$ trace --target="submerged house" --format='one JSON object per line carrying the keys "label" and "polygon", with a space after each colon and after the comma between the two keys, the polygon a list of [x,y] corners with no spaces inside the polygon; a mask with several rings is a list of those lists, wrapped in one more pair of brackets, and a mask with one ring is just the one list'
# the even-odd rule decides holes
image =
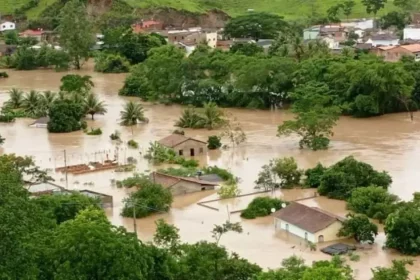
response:
{"label": "submerged house", "polygon": [[29,127],[36,128],[47,128],[49,120],[49,117],[42,117],[36,120],[36,121],[29,125]]}
{"label": "submerged house", "polygon": [[308,241],[315,243],[331,241],[338,239],[337,235],[342,225],[342,223],[345,219],[315,207],[311,207],[295,202],[280,210],[274,213],[273,213],[276,232],[282,230],[288,232]]}
{"label": "submerged house", "polygon": [[203,191],[208,190],[212,190],[219,184],[215,182],[206,181],[199,178],[187,177],[181,177],[169,175],[157,172],[154,172],[150,174],[151,179],[154,183],[159,184],[171,191],[173,195],[180,195],[189,193]]}
{"label": "submerged house", "polygon": [[207,143],[203,141],[188,137],[178,134],[172,134],[158,141],[158,143],[164,146],[175,150],[179,156],[191,156],[202,155],[207,153]]}

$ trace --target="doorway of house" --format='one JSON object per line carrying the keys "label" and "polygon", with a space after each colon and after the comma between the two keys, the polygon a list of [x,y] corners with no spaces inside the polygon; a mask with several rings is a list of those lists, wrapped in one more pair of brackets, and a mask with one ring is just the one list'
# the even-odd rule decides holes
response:
{"label": "doorway of house", "polygon": [[195,153],[194,149],[190,149],[190,154],[191,156],[195,156]]}
{"label": "doorway of house", "polygon": [[320,243],[324,242],[324,236],[322,235],[321,234],[318,238],[318,242]]}

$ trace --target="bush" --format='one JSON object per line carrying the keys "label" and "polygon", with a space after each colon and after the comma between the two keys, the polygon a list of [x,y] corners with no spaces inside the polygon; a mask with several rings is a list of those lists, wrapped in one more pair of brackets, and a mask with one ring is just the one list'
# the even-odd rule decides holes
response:
{"label": "bush", "polygon": [[322,176],[320,185],[318,191],[321,195],[325,195],[331,198],[340,199],[348,199],[354,189],[361,187],[365,187],[374,185],[382,187],[386,189],[388,188],[392,181],[391,177],[389,176],[387,172],[379,172],[373,169],[372,166],[366,163],[355,160],[352,156],[349,156],[329,167]]}
{"label": "bush", "polygon": [[10,76],[6,73],[8,72],[0,72],[0,78],[7,78]]}
{"label": "bush", "polygon": [[101,135],[102,133],[102,132],[101,128],[94,129],[92,127],[91,130],[85,133],[88,135]]}
{"label": "bush", "polygon": [[50,119],[48,123],[48,131],[53,133],[70,132],[79,130],[82,128],[81,119],[85,114],[83,106],[79,104],[69,100],[63,100],[61,101],[56,101],[51,107],[49,111],[49,115]]}
{"label": "bush", "polygon": [[136,141],[131,139],[131,141],[130,139],[127,143],[128,147],[132,148],[137,149],[139,145],[138,144]]}
{"label": "bush", "polygon": [[283,188],[291,188],[294,186],[299,185],[301,174],[302,176],[302,171],[298,169],[297,163],[293,157],[277,159],[272,161],[272,172],[277,175],[280,180],[280,186]]}
{"label": "bush", "polygon": [[282,208],[282,204],[286,202],[276,198],[264,197],[257,197],[252,200],[252,201],[245,210],[241,213],[241,217],[245,218],[246,219],[253,219],[257,217],[261,217],[266,216],[271,214],[271,209],[273,209],[278,210]]}
{"label": "bush", "polygon": [[126,58],[116,54],[98,53],[95,57],[95,68],[94,66],[95,71],[99,72],[108,73],[123,73],[128,72],[130,68],[130,64],[128,60]]}
{"label": "bush", "polygon": [[0,116],[0,122],[7,123],[14,122],[16,117],[15,118],[14,114],[8,112],[6,113],[1,113]]}
{"label": "bush", "polygon": [[185,135],[185,132],[182,130],[177,129],[173,131],[173,134],[184,135]]}
{"label": "bush", "polygon": [[215,174],[217,175],[225,181],[233,181],[233,182],[237,181],[237,180],[233,174],[227,170],[216,166],[209,166],[205,167],[201,170],[206,174]]}
{"label": "bush", "polygon": [[311,169],[307,169],[305,172],[305,176],[306,176],[304,184],[309,187],[314,188],[318,188],[321,183],[321,179],[326,169],[322,164],[318,163],[315,167]]}
{"label": "bush", "polygon": [[135,210],[135,217],[139,218],[147,216],[153,213],[160,212],[169,211],[173,198],[172,194],[169,189],[163,188],[160,184],[155,184],[149,180],[143,177],[141,181],[141,188],[135,192],[131,193],[129,197],[124,200],[124,206],[122,212],[122,216],[127,217],[133,217],[133,203],[136,205]]}
{"label": "bush", "polygon": [[116,131],[110,135],[110,139],[113,140],[120,140],[120,135],[121,135],[119,131],[118,130],[114,130]]}
{"label": "bush", "polygon": [[348,214],[346,220],[342,223],[342,227],[337,235],[340,237],[352,237],[358,242],[369,242],[370,244],[374,243],[375,236],[378,234],[378,227],[370,221],[366,215],[360,214],[355,215],[353,214]]}
{"label": "bush", "polygon": [[241,192],[238,187],[237,183],[234,181],[230,181],[225,183],[220,187],[220,188],[217,193],[222,199],[231,198],[238,196]]}
{"label": "bush", "polygon": [[207,144],[208,149],[212,150],[220,148],[222,146],[221,139],[219,136],[213,135],[208,137],[208,142],[207,140],[208,146]]}
{"label": "bush", "polygon": [[378,219],[382,223],[388,216],[390,214],[395,211],[397,207],[398,197],[387,192],[388,191],[380,187],[372,186],[362,188],[357,188],[353,190],[347,204],[349,210],[359,213],[364,214],[371,218]]}

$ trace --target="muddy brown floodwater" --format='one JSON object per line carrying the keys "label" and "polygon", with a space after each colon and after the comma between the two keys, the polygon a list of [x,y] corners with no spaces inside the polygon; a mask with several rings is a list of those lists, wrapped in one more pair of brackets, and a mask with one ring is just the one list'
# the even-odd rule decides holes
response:
{"label": "muddy brown floodwater", "polygon": [[[369,119],[341,118],[335,130],[331,148],[325,151],[300,150],[294,137],[279,139],[276,135],[276,128],[282,121],[292,118],[286,111],[268,111],[228,109],[231,114],[238,119],[247,135],[247,142],[234,149],[211,153],[200,161],[212,165],[216,165],[227,168],[242,179],[240,185],[242,193],[251,192],[260,167],[274,157],[294,156],[302,168],[312,167],[318,162],[331,164],[349,155],[372,164],[376,169],[388,171],[394,180],[390,191],[406,200],[410,199],[413,192],[420,190],[419,156],[420,152],[420,113],[415,114],[414,122],[410,121],[406,114],[395,114]],[[67,152],[68,164],[75,164],[95,160],[99,161],[114,155],[115,147],[108,136],[117,129],[121,131],[123,140],[135,139],[141,145],[140,150],[127,149],[124,144],[119,151],[119,161],[123,163],[128,156],[138,159],[137,172],[155,169],[141,157],[149,142],[168,135],[175,129],[174,123],[180,115],[182,107],[158,105],[145,103],[146,115],[150,120],[149,124],[136,125],[132,137],[130,128],[118,126],[119,113],[126,99],[117,95],[126,75],[120,74],[101,74],[92,72],[90,64],[86,70],[76,73],[91,76],[95,86],[94,90],[107,105],[108,113],[104,116],[96,116],[94,121],[87,120],[90,127],[102,127],[103,134],[99,136],[89,136],[79,132],[64,134],[48,134],[46,129],[27,127],[34,120],[20,119],[11,124],[0,124],[0,134],[7,139],[0,152],[34,156],[37,164],[48,169],[64,165],[63,150]],[[282,259],[293,254],[303,257],[307,262],[329,258],[320,252],[310,252],[300,240],[274,231],[272,218],[268,217],[250,221],[242,220],[244,234],[230,233],[222,237],[221,244],[263,267],[278,268]],[[210,232],[214,224],[221,224],[228,218],[227,207],[231,210],[243,208],[249,201],[245,198],[213,204],[219,211],[210,210],[195,204],[201,200],[215,199],[217,195],[213,192],[203,192],[175,198],[171,212],[137,220],[139,239],[150,241],[155,229],[154,221],[160,217],[177,226],[184,241],[189,242],[212,239]],[[73,189],[90,189],[112,195],[114,199],[114,208],[106,211],[113,224],[125,226],[129,231],[133,231],[133,221],[119,216],[123,199],[128,191],[112,187],[110,180],[124,178],[131,175],[109,171],[69,177],[68,188]],[[13,87],[25,90],[58,90],[61,77],[66,74],[39,70],[33,71],[9,71],[10,78],[0,80],[0,105],[8,98],[7,91]],[[350,262],[358,279],[370,279],[372,267],[389,265],[393,259],[403,257],[394,252],[382,250],[385,238],[382,230],[376,244],[359,252],[362,259],[358,262]],[[303,203],[325,209],[341,215],[346,215],[344,202],[318,197],[303,201]],[[311,196],[314,190],[291,190],[273,194],[288,199],[296,199]],[[217,131],[197,130],[186,130],[187,135],[204,140]],[[420,265],[416,262],[409,270],[420,276]],[[64,185],[63,174],[53,174],[58,183]],[[231,220],[241,221],[238,214],[231,214]],[[95,183],[88,187],[87,182]]]}

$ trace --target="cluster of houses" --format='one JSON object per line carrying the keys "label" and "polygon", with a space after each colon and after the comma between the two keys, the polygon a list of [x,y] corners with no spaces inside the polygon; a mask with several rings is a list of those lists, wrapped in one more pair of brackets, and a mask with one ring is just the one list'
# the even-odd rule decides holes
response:
{"label": "cluster of houses", "polygon": [[[402,34],[398,34],[396,30],[382,30],[375,27],[375,21],[372,19],[361,19],[344,21],[340,23],[324,25],[318,25],[310,27],[304,30],[303,39],[307,42],[314,40],[321,40],[334,52],[339,53],[345,47],[352,47],[358,50],[362,50],[383,57],[385,61],[394,62],[399,60],[404,56],[413,56],[417,62],[420,60],[420,14],[413,14],[412,19],[412,24],[406,26],[403,30]],[[353,40],[355,44],[345,44]]]}

